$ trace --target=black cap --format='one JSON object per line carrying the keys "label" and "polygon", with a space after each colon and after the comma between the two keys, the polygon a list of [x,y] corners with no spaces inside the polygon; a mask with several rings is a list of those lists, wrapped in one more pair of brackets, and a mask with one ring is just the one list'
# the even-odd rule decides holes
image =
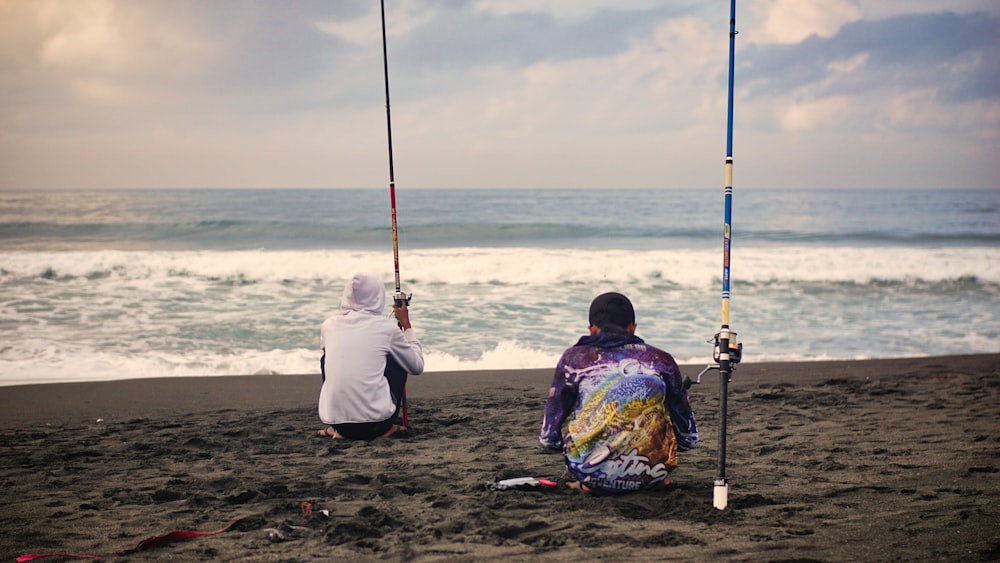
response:
{"label": "black cap", "polygon": [[627,297],[619,293],[611,292],[599,295],[592,301],[589,312],[589,319],[590,325],[603,329],[609,325],[613,325],[624,329],[635,323],[635,315],[633,305]]}

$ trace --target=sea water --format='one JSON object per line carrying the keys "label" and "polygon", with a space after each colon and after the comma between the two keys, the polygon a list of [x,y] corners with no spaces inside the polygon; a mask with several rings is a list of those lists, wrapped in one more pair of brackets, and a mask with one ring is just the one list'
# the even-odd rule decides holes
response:
{"label": "sea water", "polygon": [[[345,282],[358,271],[375,272],[394,290],[389,190],[122,190],[0,193],[0,385],[171,376],[319,373],[319,324],[337,311]],[[399,264],[403,291],[412,293],[411,319],[424,346],[427,371],[553,367],[562,351],[586,332],[588,303],[600,292],[620,291],[634,300],[640,337],[672,353],[680,363],[711,363],[713,336],[721,327],[724,195],[721,189],[477,190],[398,188],[397,193]],[[745,188],[733,193],[730,324],[744,346],[743,361],[858,359],[1000,352],[1000,190],[778,190]]]}

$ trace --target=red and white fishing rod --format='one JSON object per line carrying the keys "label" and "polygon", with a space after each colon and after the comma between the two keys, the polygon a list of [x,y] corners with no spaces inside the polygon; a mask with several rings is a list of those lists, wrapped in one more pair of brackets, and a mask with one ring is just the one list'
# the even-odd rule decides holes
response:
{"label": "red and white fishing rod", "polygon": [[[395,306],[400,307],[404,303],[409,306],[411,295],[403,293],[401,289],[397,219],[393,157],[390,100],[385,13],[384,0],[380,0],[381,14],[384,76],[386,105],[388,152],[392,239],[394,266],[394,274],[395,290],[393,296]],[[404,426],[409,426],[406,390],[404,385],[401,401],[402,422]]]}
{"label": "red and white fishing rod", "polygon": [[389,182],[391,213],[391,220],[394,266],[394,280],[395,284],[394,301],[398,307],[404,299],[408,305],[411,296],[403,294],[401,287],[399,260],[397,219],[395,189],[392,137],[389,79],[388,69],[385,15],[384,0],[380,1],[381,10],[382,34],[385,91],[386,103],[387,129],[388,148]]}

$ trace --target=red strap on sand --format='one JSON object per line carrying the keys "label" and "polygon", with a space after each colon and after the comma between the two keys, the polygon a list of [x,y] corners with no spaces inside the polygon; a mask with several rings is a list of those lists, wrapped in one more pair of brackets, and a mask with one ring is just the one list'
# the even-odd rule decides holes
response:
{"label": "red strap on sand", "polygon": [[[243,518],[241,518],[218,530],[205,532],[201,531],[181,530],[173,531],[163,535],[151,537],[141,541],[134,548],[116,551],[115,556],[125,555],[151,548],[173,541],[184,540],[219,534],[229,530]],[[102,556],[59,552],[54,553],[26,554],[18,557],[16,561],[20,563],[47,557],[64,557],[86,559],[102,559]]]}
{"label": "red strap on sand", "polygon": [[403,391],[402,402],[402,406],[403,426],[409,428],[408,411],[408,404],[405,385]]}
{"label": "red strap on sand", "polygon": [[174,531],[160,536],[151,537],[139,542],[136,547],[130,549],[117,551],[115,555],[124,555],[158,546],[171,541],[192,539],[199,537],[216,535],[227,531],[242,519],[239,519],[218,530],[205,532],[185,530]]}
{"label": "red strap on sand", "polygon": [[46,557],[61,557],[70,558],[93,559],[101,559],[101,556],[57,552],[55,553],[31,554],[27,554],[17,557],[16,561],[20,563],[34,560]]}

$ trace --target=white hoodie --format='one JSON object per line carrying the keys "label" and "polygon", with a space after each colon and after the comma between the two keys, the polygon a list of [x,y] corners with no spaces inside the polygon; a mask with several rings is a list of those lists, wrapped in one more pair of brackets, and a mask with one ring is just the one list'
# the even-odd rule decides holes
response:
{"label": "white hoodie", "polygon": [[339,313],[326,320],[321,327],[321,347],[325,354],[325,379],[320,393],[318,409],[320,419],[327,424],[379,422],[388,419],[395,411],[385,375],[386,359],[389,354],[412,376],[422,373],[424,366],[422,347],[412,328],[401,332],[395,321],[382,316],[386,298],[383,282],[376,276],[369,274],[356,274],[345,288]]}

